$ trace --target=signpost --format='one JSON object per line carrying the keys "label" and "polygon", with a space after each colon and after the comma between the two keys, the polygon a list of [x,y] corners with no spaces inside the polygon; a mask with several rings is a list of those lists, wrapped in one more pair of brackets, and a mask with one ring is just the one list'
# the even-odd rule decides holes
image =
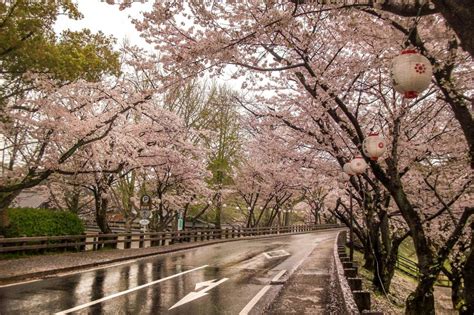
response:
{"label": "signpost", "polygon": [[139,221],[140,225],[142,225],[145,231],[147,225],[150,223],[150,219],[152,214],[151,211],[151,197],[148,195],[144,194],[141,198],[140,213],[141,220]]}
{"label": "signpost", "polygon": [[183,213],[181,210],[179,213],[177,228],[178,231],[182,231],[184,227],[184,224]]}
{"label": "signpost", "polygon": [[150,220],[146,219],[142,219],[138,222],[143,226],[147,226],[150,222]]}

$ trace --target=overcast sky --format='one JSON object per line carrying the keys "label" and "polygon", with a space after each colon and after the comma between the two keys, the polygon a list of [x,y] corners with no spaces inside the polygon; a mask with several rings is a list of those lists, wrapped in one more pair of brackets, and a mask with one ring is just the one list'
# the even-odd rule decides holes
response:
{"label": "overcast sky", "polygon": [[134,18],[141,18],[140,12],[145,11],[150,11],[155,0],[151,0],[145,3],[133,3],[132,7],[120,12],[118,5],[110,5],[100,0],[76,0],[80,11],[85,17],[79,21],[71,20],[65,16],[60,16],[57,21],[55,28],[58,33],[65,29],[78,30],[84,28],[89,28],[94,32],[101,31],[106,34],[114,36],[117,40],[118,44],[122,43],[124,39],[128,39],[133,44],[143,47],[147,47],[147,43],[141,38],[131,22],[130,16]]}
{"label": "overcast sky", "polygon": [[[149,0],[144,3],[136,2],[132,4],[132,7],[122,11],[119,10],[119,5],[110,5],[100,0],[76,0],[80,11],[83,14],[84,18],[80,20],[72,20],[64,16],[59,16],[55,26],[56,32],[60,32],[66,29],[77,30],[87,28],[94,32],[101,31],[108,35],[113,35],[117,40],[118,48],[126,38],[133,44],[149,50],[155,52],[153,48],[142,39],[132,23],[130,18],[141,19],[141,12],[151,11],[154,2],[164,0]],[[235,79],[231,79],[232,67],[227,68],[224,75],[219,77],[219,83],[226,83],[234,89],[238,90],[242,87],[243,78]]]}

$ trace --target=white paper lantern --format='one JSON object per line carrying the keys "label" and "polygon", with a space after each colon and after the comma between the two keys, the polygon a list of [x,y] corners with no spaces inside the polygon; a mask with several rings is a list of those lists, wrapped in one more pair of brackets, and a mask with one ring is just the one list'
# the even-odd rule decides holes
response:
{"label": "white paper lantern", "polygon": [[404,94],[404,98],[415,98],[428,87],[431,81],[432,73],[432,66],[428,59],[414,50],[406,49],[400,55],[393,59],[391,72],[394,89],[398,92]]}
{"label": "white paper lantern", "polygon": [[355,175],[355,172],[352,170],[351,165],[350,163],[345,163],[343,167],[343,171],[350,176]]}
{"label": "white paper lantern", "polygon": [[339,180],[339,182],[344,183],[348,182],[350,179],[350,175],[346,174],[348,173],[342,172],[344,173],[341,173]]}
{"label": "white paper lantern", "polygon": [[358,156],[357,155],[350,163],[350,167],[352,171],[356,174],[360,174],[364,172],[366,170],[367,166],[367,164],[363,158],[364,157]]}
{"label": "white paper lantern", "polygon": [[370,133],[365,139],[362,146],[364,154],[370,158],[375,161],[376,160],[385,153],[386,149],[386,145],[384,139],[376,133]]}

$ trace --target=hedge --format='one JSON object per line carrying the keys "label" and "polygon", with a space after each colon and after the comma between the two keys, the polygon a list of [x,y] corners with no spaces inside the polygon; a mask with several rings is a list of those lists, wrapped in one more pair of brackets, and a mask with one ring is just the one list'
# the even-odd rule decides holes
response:
{"label": "hedge", "polygon": [[28,208],[11,208],[7,210],[10,225],[2,231],[5,237],[38,236],[76,235],[84,233],[84,227],[82,222],[78,216],[72,212],[66,211],[46,209]]}

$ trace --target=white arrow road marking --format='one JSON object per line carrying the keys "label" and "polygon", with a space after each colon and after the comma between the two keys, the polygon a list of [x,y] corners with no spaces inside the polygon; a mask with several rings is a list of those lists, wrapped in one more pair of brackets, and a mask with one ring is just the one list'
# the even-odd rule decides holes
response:
{"label": "white arrow road marking", "polygon": [[201,269],[205,268],[209,265],[203,265],[203,266],[195,268],[176,274],[163,278],[144,284],[133,288],[104,297],[100,299],[89,302],[54,314],[57,315],[66,314],[85,308],[102,302],[116,297],[121,296],[140,289],[171,279],[182,275],[188,273]]}
{"label": "white arrow road marking", "polygon": [[206,281],[197,283],[195,286],[195,291],[196,291],[204,287],[209,286],[217,279],[213,279],[213,280]]}
{"label": "white arrow road marking", "polygon": [[228,278],[224,278],[216,282],[214,282],[216,279],[211,280],[203,282],[197,283],[195,287],[195,290],[197,290],[204,287],[208,287],[204,289],[196,292],[192,292],[188,294],[170,308],[168,309],[170,310],[177,307],[187,303],[204,296],[208,294],[207,292],[215,287],[228,280]]}

